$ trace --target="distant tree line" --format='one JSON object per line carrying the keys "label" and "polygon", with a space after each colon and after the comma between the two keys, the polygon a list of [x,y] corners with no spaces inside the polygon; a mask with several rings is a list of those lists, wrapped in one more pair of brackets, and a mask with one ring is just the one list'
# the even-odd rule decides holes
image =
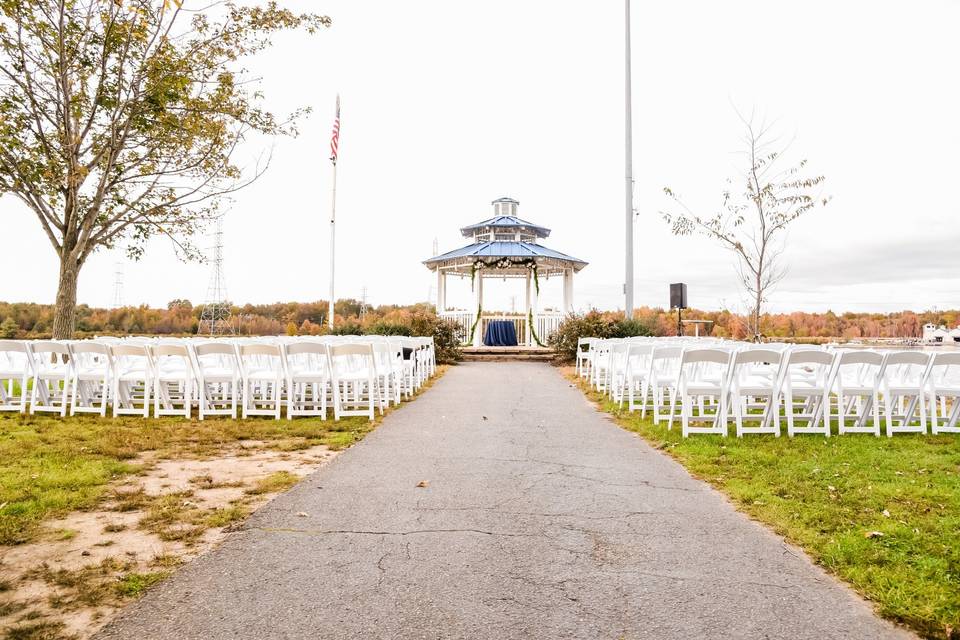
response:
{"label": "distant tree line", "polygon": [[[82,304],[77,306],[76,336],[141,334],[146,335],[193,335],[197,333],[203,306],[195,306],[188,300],[177,299],[169,302],[166,308],[152,308],[145,305],[112,309],[97,308]],[[320,335],[327,332],[327,301],[285,303],[231,305],[230,329],[236,335]],[[426,304],[369,306],[361,317],[362,302],[352,299],[341,299],[335,303],[335,324],[338,332],[360,333],[364,332],[429,334],[429,329],[436,320],[433,306]],[[55,316],[55,305],[0,302],[0,338],[48,338],[52,336]]]}
{"label": "distant tree line", "polygon": [[[960,310],[919,312],[905,311],[890,313],[815,313],[799,312],[762,315],[761,332],[764,337],[795,340],[920,337],[924,323],[931,322],[952,327],[960,324]],[[77,307],[77,336],[138,334],[151,335],[192,335],[197,333],[202,307],[192,305],[190,301],[177,299],[169,302],[166,308],[153,308],[145,306],[104,309],[81,305]],[[327,332],[327,301],[285,303],[232,305],[231,328],[237,335],[321,335]],[[428,334],[436,321],[435,309],[430,304],[369,306],[361,317],[362,302],[354,299],[340,299],[335,304],[335,324],[337,333],[401,333]],[[55,315],[53,305],[0,302],[0,338],[46,338],[51,337]],[[750,317],[728,311],[702,311],[690,309],[684,312],[684,319],[711,320],[710,336],[749,340],[753,335]],[[642,307],[634,311],[634,319],[651,335],[674,335],[676,331],[676,313],[662,308]],[[623,313],[592,311],[588,316],[599,322],[615,322]]]}

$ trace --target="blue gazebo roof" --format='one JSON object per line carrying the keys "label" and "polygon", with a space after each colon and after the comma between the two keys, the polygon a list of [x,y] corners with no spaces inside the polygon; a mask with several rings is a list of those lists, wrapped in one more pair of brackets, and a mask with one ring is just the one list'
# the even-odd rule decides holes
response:
{"label": "blue gazebo roof", "polygon": [[540,245],[539,239],[549,237],[551,230],[515,216],[519,202],[510,198],[501,198],[492,202],[496,215],[480,222],[461,228],[462,235],[471,239],[472,244],[433,257],[423,262],[430,270],[474,276],[477,261],[495,267],[497,276],[529,276],[530,264],[534,263],[539,274],[545,276],[561,274],[568,270],[579,271],[588,264],[584,261]]}
{"label": "blue gazebo roof", "polygon": [[450,261],[473,258],[480,259],[515,258],[520,260],[541,258],[569,264],[577,271],[586,266],[587,262],[541,245],[527,242],[505,241],[493,241],[472,244],[434,257],[424,261],[424,265],[431,266]]}
{"label": "blue gazebo roof", "polygon": [[478,231],[489,228],[500,230],[510,229],[525,230],[532,232],[539,238],[545,238],[549,236],[551,230],[511,215],[498,215],[478,223],[461,228],[462,234],[466,237],[471,237]]}

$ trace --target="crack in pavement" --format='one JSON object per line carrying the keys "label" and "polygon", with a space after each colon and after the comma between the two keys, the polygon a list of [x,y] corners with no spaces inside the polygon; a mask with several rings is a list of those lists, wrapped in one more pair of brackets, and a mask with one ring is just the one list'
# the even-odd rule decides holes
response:
{"label": "crack in pavement", "polygon": [[423,529],[407,531],[344,530],[307,529],[282,527],[252,527],[251,530],[257,530],[269,533],[290,533],[314,536],[339,535],[401,536],[437,533],[461,533],[474,534],[497,537],[544,537],[542,533],[500,532],[469,528],[455,529]]}
{"label": "crack in pavement", "polygon": [[623,520],[642,515],[670,515],[666,512],[650,511],[632,511],[606,516],[600,516],[586,515],[574,512],[553,513],[545,512],[513,511],[504,511],[495,506],[491,507],[477,506],[453,507],[423,507],[418,505],[415,510],[419,511],[442,512],[485,511],[510,516],[530,516],[552,518],[574,518],[586,520]]}

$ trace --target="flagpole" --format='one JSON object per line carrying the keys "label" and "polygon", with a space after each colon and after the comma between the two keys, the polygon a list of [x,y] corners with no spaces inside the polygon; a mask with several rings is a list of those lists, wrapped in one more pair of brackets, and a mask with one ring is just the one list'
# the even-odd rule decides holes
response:
{"label": "flagpole", "polygon": [[631,319],[633,314],[634,298],[633,219],[634,215],[633,206],[632,125],[632,92],[630,0],[625,0],[625,156],[625,280],[624,284],[625,304],[625,319]]}
{"label": "flagpole", "polygon": [[335,267],[335,229],[336,195],[337,163],[338,157],[340,122],[340,97],[338,93],[336,101],[336,112],[331,139],[332,182],[331,197],[330,232],[330,277],[328,311],[328,326],[331,332],[334,328],[335,304],[335,289],[334,285]]}
{"label": "flagpole", "polygon": [[329,291],[328,324],[329,329],[333,331],[334,325],[334,296],[335,292],[334,287],[335,257],[335,221],[336,199],[336,189],[337,167],[336,160],[333,160],[332,177],[332,190],[331,203],[330,226],[330,276]]}

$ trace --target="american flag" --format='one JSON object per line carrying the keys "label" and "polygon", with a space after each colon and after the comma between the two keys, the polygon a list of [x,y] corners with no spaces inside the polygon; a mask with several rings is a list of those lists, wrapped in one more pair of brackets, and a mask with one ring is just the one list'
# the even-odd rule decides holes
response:
{"label": "american flag", "polygon": [[331,136],[330,147],[331,154],[330,159],[334,166],[337,162],[340,130],[340,98],[337,94],[336,109],[336,113]]}

